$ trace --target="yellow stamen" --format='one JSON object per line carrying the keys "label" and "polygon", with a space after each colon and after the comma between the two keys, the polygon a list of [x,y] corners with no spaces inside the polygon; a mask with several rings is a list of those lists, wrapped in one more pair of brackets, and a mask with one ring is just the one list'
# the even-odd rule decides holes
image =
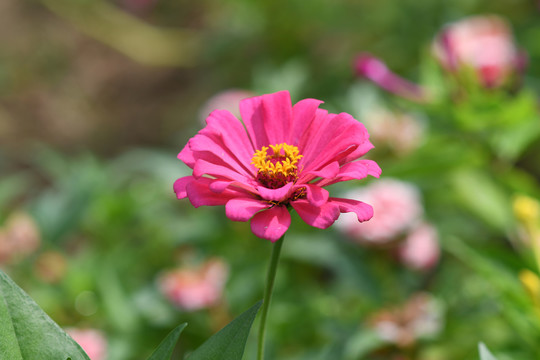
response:
{"label": "yellow stamen", "polygon": [[258,170],[257,178],[265,186],[272,188],[277,188],[297,179],[298,163],[303,156],[299,154],[298,147],[284,143],[274,145],[264,146],[254,154],[251,162]]}

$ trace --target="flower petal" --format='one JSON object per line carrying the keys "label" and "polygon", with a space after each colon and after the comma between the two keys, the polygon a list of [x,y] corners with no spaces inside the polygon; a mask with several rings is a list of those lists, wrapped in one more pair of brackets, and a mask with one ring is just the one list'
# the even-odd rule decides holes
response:
{"label": "flower petal", "polygon": [[275,189],[271,189],[261,186],[257,186],[257,190],[262,198],[269,201],[281,202],[289,197],[291,190],[294,184],[292,183],[288,183],[281,188]]}
{"label": "flower petal", "polygon": [[339,211],[342,213],[353,212],[357,215],[358,221],[363,222],[368,220],[373,217],[373,208],[369,205],[360,201],[350,199],[336,198],[330,198],[328,202],[339,206]]}
{"label": "flower petal", "polygon": [[298,185],[295,187],[299,188],[304,187],[306,190],[306,198],[312,205],[317,206],[321,206],[325,204],[328,200],[329,196],[329,192],[321,187],[316,185],[310,184],[304,185]]}
{"label": "flower petal", "polygon": [[204,175],[208,175],[216,177],[221,179],[222,178],[233,180],[246,183],[250,181],[246,176],[228,167],[209,162],[201,159],[199,159],[195,164],[193,171],[193,177],[199,178]]}
{"label": "flower petal", "polygon": [[253,167],[250,164],[252,156],[255,150],[241,121],[239,120],[227,110],[214,110],[206,120],[208,126],[200,132],[204,134],[211,132],[217,134],[222,140],[226,148],[230,150],[241,163],[246,167],[251,169]]}
{"label": "flower petal", "polygon": [[216,193],[210,190],[209,185],[215,180],[207,178],[201,178],[187,183],[186,187],[187,196],[194,207],[225,205],[230,199],[238,197],[246,197],[247,192],[240,190],[229,188],[220,193]]}
{"label": "flower petal", "polygon": [[370,175],[378,178],[381,173],[381,169],[374,161],[370,160],[359,160],[354,162],[346,164],[341,167],[338,175],[333,178],[329,178],[323,179],[316,184],[322,187],[337,183],[338,182],[347,181],[357,179],[362,179]]}
{"label": "flower petal", "polygon": [[293,121],[289,137],[287,140],[287,144],[298,146],[299,143],[306,130],[311,124],[316,114],[317,109],[323,102],[319,100],[311,99],[305,99],[298,102],[294,105],[292,110],[293,114]]}
{"label": "flower petal", "polygon": [[267,210],[259,212],[252,217],[251,224],[252,232],[258,237],[269,240],[273,242],[277,241],[278,239],[282,237],[289,227],[291,222],[291,217],[289,212],[285,206],[275,206]]}
{"label": "flower petal", "polygon": [[178,155],[177,158],[182,161],[189,167],[193,169],[194,166],[196,161],[194,157],[193,152],[190,148],[190,143],[192,140],[191,138]]}
{"label": "flower petal", "polygon": [[281,91],[276,93],[245,99],[240,102],[240,112],[247,130],[256,149],[260,149],[271,144],[278,144],[287,140],[291,128],[292,120],[292,106],[289,91]]}
{"label": "flower petal", "polygon": [[302,199],[291,202],[292,207],[296,210],[299,216],[308,224],[315,227],[323,229],[327,228],[333,224],[340,214],[339,207],[332,203],[328,202],[321,206],[315,206],[305,199]]}
{"label": "flower petal", "polygon": [[187,184],[195,180],[193,176],[187,176],[178,179],[174,182],[173,189],[178,199],[182,199],[186,197],[187,197],[187,193],[186,188]]}
{"label": "flower petal", "polygon": [[245,222],[252,218],[255,214],[261,210],[266,209],[270,206],[269,204],[260,200],[249,198],[236,198],[229,200],[226,204],[226,216],[230,219],[234,221],[240,221]]}

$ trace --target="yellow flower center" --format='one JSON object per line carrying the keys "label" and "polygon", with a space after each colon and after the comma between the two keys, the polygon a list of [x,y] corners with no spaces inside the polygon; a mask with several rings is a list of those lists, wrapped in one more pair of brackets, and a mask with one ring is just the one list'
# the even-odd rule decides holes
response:
{"label": "yellow flower center", "polygon": [[298,162],[304,155],[299,155],[299,149],[295,146],[282,143],[274,145],[264,146],[254,154],[251,162],[258,170],[257,179],[264,187],[275,189],[281,187],[290,182],[294,182],[298,178],[297,174],[298,170]]}

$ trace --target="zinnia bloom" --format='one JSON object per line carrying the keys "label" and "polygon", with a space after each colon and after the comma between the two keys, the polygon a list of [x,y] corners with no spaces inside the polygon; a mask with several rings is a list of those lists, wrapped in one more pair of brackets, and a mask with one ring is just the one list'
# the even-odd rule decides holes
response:
{"label": "zinnia bloom", "polygon": [[394,179],[384,179],[363,188],[354,189],[345,196],[352,197],[359,197],[372,204],[375,210],[375,215],[370,222],[360,224],[349,216],[344,216],[337,225],[354,240],[364,244],[383,245],[397,240],[420,222],[423,214],[423,208],[419,191],[414,185]]}
{"label": "zinnia bloom", "polygon": [[451,72],[458,72],[470,67],[474,70],[481,84],[488,88],[498,87],[507,83],[512,76],[523,71],[526,61],[526,55],[517,49],[512,34],[510,27],[503,19],[495,15],[470,17],[447,25],[434,40],[432,48],[435,56],[444,68]]}
{"label": "zinnia bloom", "polygon": [[186,267],[167,272],[161,276],[159,285],[162,292],[172,303],[187,311],[194,311],[212,306],[218,303],[222,299],[223,291],[228,274],[228,270],[225,263],[217,259],[211,259],[199,267]]}
{"label": "zinnia bloom", "polygon": [[358,200],[329,197],[329,192],[323,187],[340,182],[364,178],[368,175],[379,177],[381,170],[373,160],[357,160],[372,148],[366,128],[347,113],[331,114],[319,107],[321,101],[310,99],[301,100],[293,106],[288,91],[281,92],[245,99],[240,102],[241,121],[225,110],[215,110],[207,119],[207,126],[191,139],[177,157],[193,169],[193,175],[178,179],[173,186],[178,199],[188,198],[194,207],[224,205],[227,217],[234,221],[251,221],[251,228],[254,234],[261,238],[275,242],[287,231],[291,222],[289,208],[293,208],[306,223],[317,228],[327,228],[344,212],[354,212],[359,221],[367,221],[374,215],[371,206]]}

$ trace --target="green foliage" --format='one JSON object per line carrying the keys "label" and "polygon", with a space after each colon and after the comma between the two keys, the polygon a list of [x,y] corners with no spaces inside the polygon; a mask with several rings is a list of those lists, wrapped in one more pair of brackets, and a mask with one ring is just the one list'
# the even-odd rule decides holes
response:
{"label": "green foliage", "polygon": [[243,355],[246,342],[253,322],[262,302],[258,302],[209,339],[192,353],[188,357],[189,360],[241,360]]}
{"label": "green foliage", "polygon": [[481,343],[480,342],[478,346],[480,355],[480,360],[497,360],[491,353],[485,345],[486,344]]}
{"label": "green foliage", "polygon": [[89,360],[88,356],[82,350],[77,343],[70,338],[48,315],[44,313],[36,303],[4,273],[0,270],[0,358],[8,360],[36,359],[51,360],[65,359],[78,360]]}

